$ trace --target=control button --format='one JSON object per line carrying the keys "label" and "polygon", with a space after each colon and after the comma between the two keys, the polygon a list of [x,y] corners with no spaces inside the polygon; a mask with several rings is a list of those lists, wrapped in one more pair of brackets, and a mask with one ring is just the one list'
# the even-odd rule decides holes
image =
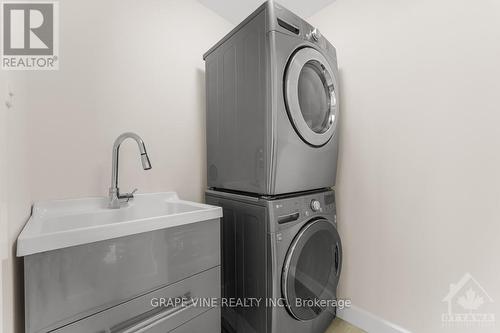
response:
{"label": "control button", "polygon": [[312,210],[315,212],[319,211],[321,209],[321,205],[319,201],[315,199],[312,200],[310,205]]}
{"label": "control button", "polygon": [[311,32],[311,38],[315,41],[317,42],[320,38],[321,36],[321,34],[317,28],[314,28]]}

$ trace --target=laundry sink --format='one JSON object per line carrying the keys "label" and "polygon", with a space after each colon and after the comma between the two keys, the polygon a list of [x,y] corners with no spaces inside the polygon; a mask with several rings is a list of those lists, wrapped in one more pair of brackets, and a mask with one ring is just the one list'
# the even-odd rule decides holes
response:
{"label": "laundry sink", "polygon": [[[137,195],[128,203],[120,203],[121,208],[111,209],[107,198],[90,198],[41,202],[35,203],[31,218],[18,238],[17,255],[23,257],[24,267],[25,317],[25,329],[26,333],[71,332],[118,332],[116,327],[134,320],[148,320],[157,315],[149,301],[158,295],[171,294],[176,297],[188,294],[194,297],[220,297],[220,228],[221,208],[198,203],[180,200],[175,192]],[[179,311],[179,316],[164,317],[158,325],[177,325],[201,313],[204,309],[191,307],[185,311]]]}
{"label": "laundry sink", "polygon": [[32,215],[19,237],[17,243],[17,255],[20,257],[42,252],[85,244],[162,229],[170,228],[193,223],[222,217],[222,208],[188,201],[180,200],[175,192],[164,192],[166,193],[142,194],[136,195],[134,199],[120,209],[108,209],[108,198],[90,198],[36,202],[33,207]]}

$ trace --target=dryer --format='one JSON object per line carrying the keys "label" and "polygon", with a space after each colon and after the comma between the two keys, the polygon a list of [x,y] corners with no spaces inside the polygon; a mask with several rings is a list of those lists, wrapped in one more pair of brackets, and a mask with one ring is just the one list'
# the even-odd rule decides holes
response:
{"label": "dryer", "polygon": [[342,265],[342,245],[337,229],[334,191],[314,191],[295,196],[279,196],[272,199],[225,192],[208,190],[206,194],[206,203],[223,207],[223,217],[221,221],[221,235],[222,253],[221,264],[222,286],[222,298],[232,300],[263,300],[258,304],[254,302],[235,307],[229,306],[222,306],[222,320],[223,332],[235,333],[324,333],[335,316],[336,310],[334,302]]}
{"label": "dryer", "polygon": [[209,188],[254,193],[269,196],[330,187],[335,185],[337,164],[339,101],[339,89],[336,50],[314,27],[280,5],[271,1],[265,3],[207,52],[204,56],[206,64],[207,134],[207,182]]}

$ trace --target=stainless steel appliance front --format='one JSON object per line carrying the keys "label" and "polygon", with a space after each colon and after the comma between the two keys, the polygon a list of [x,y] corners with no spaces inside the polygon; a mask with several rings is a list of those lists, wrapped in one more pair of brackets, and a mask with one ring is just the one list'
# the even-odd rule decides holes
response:
{"label": "stainless steel appliance front", "polygon": [[221,206],[224,212],[221,222],[221,237],[222,251],[221,266],[222,296],[231,299],[255,299],[263,301],[252,306],[226,307],[222,308],[222,324],[224,332],[251,333],[323,333],[335,317],[335,308],[331,306],[318,307],[314,304],[299,304],[295,301],[313,299],[331,301],[336,299],[336,290],[342,266],[342,245],[336,228],[334,191],[315,191],[295,196],[278,197],[273,199],[209,190],[206,194],[206,200],[209,204]]}
{"label": "stainless steel appliance front", "polygon": [[273,2],[268,2],[258,9],[204,55],[206,63],[207,132],[207,180],[209,188],[255,193],[263,195],[277,195],[335,186],[337,164],[339,91],[336,50],[316,29],[294,14]]}

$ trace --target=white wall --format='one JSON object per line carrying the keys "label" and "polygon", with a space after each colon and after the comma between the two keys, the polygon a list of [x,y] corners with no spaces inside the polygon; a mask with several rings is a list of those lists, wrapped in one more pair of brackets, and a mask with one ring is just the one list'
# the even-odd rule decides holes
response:
{"label": "white wall", "polygon": [[[0,158],[0,324],[0,333],[3,333],[3,261],[8,257],[7,242],[7,236],[8,230],[6,216],[7,203],[6,200],[6,162],[4,158]],[[7,75],[3,73],[0,73],[0,156],[5,156],[6,150],[6,133],[7,129],[6,122],[6,118],[7,108],[5,102],[7,98]]]}
{"label": "white wall", "polygon": [[[22,281],[20,261],[15,258],[15,241],[30,212],[31,198],[30,200],[28,165],[27,116],[26,108],[27,96],[21,87],[25,87],[24,81],[25,77],[23,73],[12,74],[0,71],[0,137],[1,165],[0,176],[1,180],[0,189],[1,206],[0,211],[0,219],[4,221],[0,231],[1,236],[6,243],[0,258],[2,275],[0,287],[0,296],[2,304],[0,325],[5,333],[18,332],[14,331],[22,324]],[[10,99],[8,95],[7,85],[14,91],[20,91]],[[12,102],[12,107],[8,110],[5,105],[6,101]]]}
{"label": "white wall", "polygon": [[352,298],[353,304],[415,332],[461,331],[441,329],[441,314],[448,309],[441,301],[448,292],[449,284],[457,282],[468,271],[479,281],[495,301],[494,307],[497,318],[497,329],[472,329],[467,332],[494,332],[500,327],[500,265],[497,257],[500,252],[500,108],[500,4],[493,0],[470,1],[460,0],[338,0],[310,19],[338,49],[342,84],[341,150],[338,182],[339,221],[345,249],[345,263],[341,285],[342,296]]}
{"label": "white wall", "polygon": [[31,188],[34,200],[54,198],[107,195],[111,176],[111,150],[114,139],[124,131],[135,131],[144,138],[154,168],[146,173],[141,169],[137,147],[133,142],[125,143],[121,155],[120,184],[123,192],[137,187],[140,192],[165,191],[178,191],[180,196],[186,199],[201,200],[205,179],[204,63],[201,55],[233,27],[229,23],[195,1],[95,1],[60,1],[61,32],[60,70],[56,72],[38,72],[30,75],[26,85],[29,95],[29,127]]}
{"label": "white wall", "polygon": [[[121,154],[120,184],[123,191],[139,188],[139,192],[176,191],[185,199],[202,200],[202,191],[205,185],[204,72],[203,53],[234,26],[194,0],[100,1],[60,1],[60,70],[51,72],[9,72],[9,81],[15,96],[16,106],[8,111],[7,122],[9,140],[7,148],[9,203],[9,245],[11,252],[15,247],[15,240],[29,213],[30,202],[44,199],[107,195],[111,176],[111,150],[114,139],[124,131],[135,131],[144,138],[154,168],[149,173],[141,170],[136,144],[125,142]],[[14,299],[18,305],[22,296],[13,284],[22,283],[12,252],[4,264],[4,333],[21,332],[22,309],[13,310]],[[4,89],[0,99],[3,104]]]}

